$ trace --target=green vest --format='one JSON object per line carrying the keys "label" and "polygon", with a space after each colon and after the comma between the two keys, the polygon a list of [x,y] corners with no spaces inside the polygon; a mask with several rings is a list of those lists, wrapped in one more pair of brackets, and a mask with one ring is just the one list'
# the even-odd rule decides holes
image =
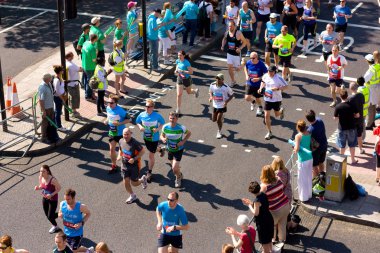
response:
{"label": "green vest", "polygon": [[[106,72],[104,68],[99,65],[96,65],[96,67],[94,73],[95,78],[99,81],[98,88],[99,90],[103,90],[104,88],[104,83],[99,79],[97,75],[99,71],[100,70],[103,74],[105,77],[106,73]],[[108,81],[106,77],[105,80],[106,78],[106,83],[108,86]]]}
{"label": "green vest", "polygon": [[370,66],[369,70],[373,73],[372,77],[368,82],[368,86],[370,86],[376,84],[380,84],[380,64],[375,64],[371,66]]}
{"label": "green vest", "polygon": [[124,71],[124,62],[125,64],[124,57],[124,53],[120,50],[116,51],[116,49],[112,52],[113,56],[112,54],[113,59],[115,62],[116,64],[115,58],[118,56],[120,56],[122,60],[121,62],[113,66],[114,71],[120,73]]}
{"label": "green vest", "polygon": [[362,86],[358,88],[358,92],[363,94],[365,99],[365,102],[363,106],[363,117],[366,117],[368,115],[369,99],[370,95],[370,91],[368,87],[366,86]]}

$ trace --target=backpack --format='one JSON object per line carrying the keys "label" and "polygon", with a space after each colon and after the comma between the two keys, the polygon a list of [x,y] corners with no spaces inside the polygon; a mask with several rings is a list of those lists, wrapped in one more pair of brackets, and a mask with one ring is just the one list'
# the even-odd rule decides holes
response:
{"label": "backpack", "polygon": [[[115,66],[116,64],[115,60],[114,62],[113,52],[111,52],[108,57],[108,62],[110,65],[111,66]],[[117,51],[116,51],[118,54],[120,56],[119,52]]]}
{"label": "backpack", "polygon": [[355,183],[350,175],[349,173],[345,181],[344,188],[345,192],[345,196],[349,198],[351,200],[356,200],[359,196],[359,192],[357,187]]}
{"label": "backpack", "polygon": [[212,4],[207,4],[206,6],[206,2],[203,1],[203,6],[199,9],[198,18],[199,21],[206,20],[207,18],[207,7]]}
{"label": "backpack", "polygon": [[92,76],[89,81],[89,86],[90,84],[91,89],[95,90],[98,89],[99,85],[99,81],[97,77],[96,76]]}

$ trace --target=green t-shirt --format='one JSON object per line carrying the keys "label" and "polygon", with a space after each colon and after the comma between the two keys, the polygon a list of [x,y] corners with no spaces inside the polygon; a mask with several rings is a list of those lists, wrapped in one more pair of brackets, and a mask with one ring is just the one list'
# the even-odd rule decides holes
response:
{"label": "green t-shirt", "polygon": [[96,66],[96,62],[92,61],[97,58],[97,52],[96,45],[91,43],[90,41],[86,41],[83,45],[82,50],[82,66],[84,70],[89,71],[94,71]]}
{"label": "green t-shirt", "polygon": [[[115,31],[114,37],[114,41],[118,40],[122,40],[120,39],[122,38],[124,34],[124,30],[122,29],[116,28]],[[128,39],[126,35],[123,40],[123,45],[125,46],[127,43],[127,39]]]}
{"label": "green t-shirt", "polygon": [[101,29],[95,26],[91,26],[89,35],[94,34],[96,34],[98,37],[97,43],[97,47],[98,51],[100,51],[104,50],[104,43],[100,42],[105,39],[105,35],[104,34],[101,30]]}
{"label": "green t-shirt", "polygon": [[276,37],[274,40],[273,45],[277,45],[277,46],[282,44],[283,46],[281,49],[280,47],[278,53],[279,55],[280,56],[288,56],[292,54],[290,51],[291,48],[293,43],[296,43],[295,37],[292,35],[288,34],[284,36],[281,34],[277,36]]}
{"label": "green t-shirt", "polygon": [[82,33],[79,38],[78,42],[78,46],[82,46],[83,47],[84,42],[89,41],[89,34],[86,34]]}

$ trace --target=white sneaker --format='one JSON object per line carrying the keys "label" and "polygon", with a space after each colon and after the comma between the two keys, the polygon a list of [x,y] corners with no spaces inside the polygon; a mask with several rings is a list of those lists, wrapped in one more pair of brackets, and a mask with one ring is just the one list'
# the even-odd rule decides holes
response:
{"label": "white sneaker", "polygon": [[285,111],[283,107],[280,109],[280,119],[282,120],[284,117],[284,111]]}
{"label": "white sneaker", "polygon": [[255,103],[251,103],[250,110],[253,111],[254,111],[255,107]]}
{"label": "white sneaker", "polygon": [[221,139],[222,137],[221,131],[219,130],[218,129],[216,136],[217,139]]}
{"label": "white sneaker", "polygon": [[197,99],[199,96],[199,89],[197,89],[199,88],[195,89],[195,93],[194,94]]}
{"label": "white sneaker", "polygon": [[58,128],[57,130],[63,132],[69,131],[68,130],[68,129],[64,127],[60,127],[62,128]]}
{"label": "white sneaker", "polygon": [[258,107],[256,112],[256,116],[263,116],[264,114],[264,112],[262,108],[260,107]]}
{"label": "white sneaker", "polygon": [[95,251],[94,247],[92,246],[86,250],[86,253],[94,253]]}
{"label": "white sneaker", "polygon": [[137,198],[136,194],[131,194],[130,196],[126,201],[127,204],[131,204],[137,200]]}
{"label": "white sneaker", "polygon": [[183,178],[183,174],[181,173],[182,174],[178,177],[176,177],[175,182],[175,188],[180,188],[181,186],[181,182]]}
{"label": "white sneaker", "polygon": [[290,73],[289,72],[288,77],[287,79],[289,80],[287,80],[290,85],[291,81],[292,83],[293,77],[292,73]]}
{"label": "white sneaker", "polygon": [[147,177],[148,176],[144,175],[140,178],[142,187],[144,190],[147,188],[148,185],[147,182]]}
{"label": "white sneaker", "polygon": [[58,226],[52,226],[50,230],[49,231],[50,235],[51,234],[58,232],[60,230]]}
{"label": "white sneaker", "polygon": [[270,140],[273,136],[271,132],[268,132],[265,137],[266,140]]}

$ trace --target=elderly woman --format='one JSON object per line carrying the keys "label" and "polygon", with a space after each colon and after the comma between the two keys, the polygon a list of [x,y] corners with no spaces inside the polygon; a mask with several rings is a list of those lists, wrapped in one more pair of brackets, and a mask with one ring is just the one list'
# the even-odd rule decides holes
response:
{"label": "elderly woman", "polygon": [[242,198],[243,204],[247,205],[255,217],[255,221],[257,230],[258,231],[259,241],[263,248],[263,253],[270,253],[272,250],[272,240],[274,233],[274,223],[273,218],[269,210],[269,203],[266,194],[260,191],[260,187],[259,183],[255,181],[250,183],[248,190],[254,195],[255,199],[252,201],[248,199]]}
{"label": "elderly woman", "polygon": [[289,170],[286,168],[284,162],[280,156],[276,156],[272,162],[271,166],[275,172],[276,175],[283,184],[284,186],[284,193],[288,198],[291,203],[292,198],[292,194],[291,181],[290,182],[291,176]]}
{"label": "elderly woman", "polygon": [[269,209],[273,217],[274,223],[274,231],[273,242],[277,241],[276,240],[276,227],[278,230],[278,238],[280,242],[285,242],[286,238],[286,231],[287,217],[290,211],[290,205],[289,201],[287,197],[284,193],[284,186],[282,182],[277,178],[273,169],[270,165],[266,165],[262,168],[261,177],[261,191],[266,193],[268,199],[269,205]]}
{"label": "elderly woman", "polygon": [[[242,231],[240,233],[235,230],[235,229],[231,227],[227,227],[226,230],[225,230],[227,234],[231,235],[234,247],[241,250],[239,251],[242,253],[250,253],[254,251],[254,244],[256,236],[256,232],[254,228],[251,226],[249,226],[250,221],[247,215],[238,215],[237,221],[237,225],[241,227]],[[235,236],[239,237],[239,240],[236,240]]]}

